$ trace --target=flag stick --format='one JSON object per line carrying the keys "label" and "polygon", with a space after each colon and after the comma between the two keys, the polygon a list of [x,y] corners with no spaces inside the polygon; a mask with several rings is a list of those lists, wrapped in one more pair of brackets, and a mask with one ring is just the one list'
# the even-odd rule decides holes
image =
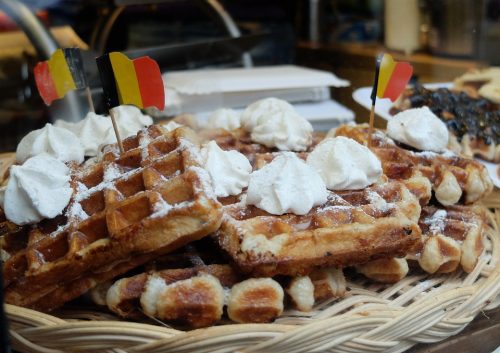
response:
{"label": "flag stick", "polygon": [[374,112],[375,108],[375,104],[372,104],[370,112],[369,124],[368,139],[368,147],[370,148],[372,145],[372,136],[374,124],[374,117],[375,113]]}
{"label": "flag stick", "polygon": [[90,88],[88,85],[86,88],[86,94],[89,106],[90,111],[94,113],[95,113],[95,109],[91,93]]}
{"label": "flag stick", "polygon": [[376,101],[378,85],[379,73],[381,63],[383,55],[378,55],[376,59],[376,66],[374,82],[371,95],[372,107],[371,105],[369,124],[368,143],[368,147],[371,147],[372,143],[372,136],[374,124],[374,113]]}
{"label": "flag stick", "polygon": [[115,117],[115,113],[113,109],[110,109],[109,112],[113,127],[117,140],[121,155],[122,153],[123,155],[124,151],[123,144],[122,145],[122,140],[121,140],[118,128]]}

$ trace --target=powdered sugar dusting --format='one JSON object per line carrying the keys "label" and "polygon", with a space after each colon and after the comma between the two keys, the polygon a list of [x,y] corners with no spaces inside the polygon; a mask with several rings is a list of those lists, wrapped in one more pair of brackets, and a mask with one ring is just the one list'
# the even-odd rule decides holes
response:
{"label": "powdered sugar dusting", "polygon": [[383,212],[386,212],[395,207],[393,206],[395,205],[386,202],[379,194],[371,190],[367,190],[366,193],[366,197],[375,208],[375,209],[379,210]]}
{"label": "powdered sugar dusting", "polygon": [[189,140],[182,138],[181,138],[179,142],[178,150],[182,151],[186,150],[190,152],[191,157],[197,164],[202,165],[203,165],[203,159],[200,152],[199,148]]}
{"label": "powdered sugar dusting", "polygon": [[139,146],[141,149],[141,156],[143,160],[147,158],[148,156],[148,146],[151,142],[151,138],[150,137],[145,130],[146,129],[142,129],[140,134],[139,141]]}
{"label": "powdered sugar dusting", "polygon": [[217,200],[215,193],[213,189],[212,182],[210,176],[206,170],[200,167],[195,166],[191,166],[187,169],[194,171],[197,175],[198,176],[201,183],[201,189],[200,191],[196,185],[194,185],[195,190],[204,192],[208,198],[215,200]]}
{"label": "powdered sugar dusting", "polygon": [[446,225],[445,220],[447,214],[446,210],[437,210],[432,216],[425,219],[424,223],[429,226],[429,231],[433,234],[443,233]]}
{"label": "powdered sugar dusting", "polygon": [[159,200],[155,203],[153,205],[153,212],[150,218],[160,218],[166,216],[172,208],[173,207],[169,204],[160,196]]}
{"label": "powdered sugar dusting", "polygon": [[89,216],[83,209],[80,203],[76,202],[75,202],[68,208],[67,213],[68,218],[73,219],[80,220],[84,220],[88,218]]}
{"label": "powdered sugar dusting", "polygon": [[104,182],[109,182],[113,180],[118,179],[122,174],[122,173],[118,166],[114,163],[110,163],[110,164],[106,166],[104,170],[104,174],[103,178]]}

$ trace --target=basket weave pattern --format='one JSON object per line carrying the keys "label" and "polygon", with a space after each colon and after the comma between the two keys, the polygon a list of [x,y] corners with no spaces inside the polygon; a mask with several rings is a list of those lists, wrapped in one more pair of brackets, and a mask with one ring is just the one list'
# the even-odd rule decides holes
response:
{"label": "basket weave pattern", "polygon": [[121,352],[273,352],[302,352],[306,351],[327,352],[403,352],[418,343],[429,343],[439,341],[458,333],[481,311],[496,308],[500,303],[500,208],[493,212],[489,212],[484,251],[474,271],[469,274],[459,271],[445,275],[410,275],[393,285],[382,285],[367,281],[348,282],[349,291],[345,298],[322,303],[307,313],[289,310],[273,324],[229,324],[185,332],[158,325],[120,321],[110,315],[102,314],[64,312],[58,317],[6,304],[7,315],[10,320],[11,339],[14,349],[24,352],[63,352],[72,351]]}

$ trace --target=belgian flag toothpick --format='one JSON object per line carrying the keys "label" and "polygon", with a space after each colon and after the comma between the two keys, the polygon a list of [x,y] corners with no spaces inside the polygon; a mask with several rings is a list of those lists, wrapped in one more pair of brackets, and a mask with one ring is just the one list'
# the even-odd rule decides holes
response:
{"label": "belgian flag toothpick", "polygon": [[114,52],[100,56],[96,59],[104,94],[104,98],[112,120],[120,151],[123,152],[123,148],[116,123],[113,108],[123,104],[130,104],[142,108],[154,106],[161,110],[165,108],[165,95],[163,82],[158,64],[152,59],[146,56],[131,60],[123,54],[118,52]]}
{"label": "belgian flag toothpick", "polygon": [[54,100],[63,98],[69,91],[77,89],[86,89],[89,102],[90,110],[94,112],[94,106],[92,101],[83,66],[82,56],[79,48],[65,48],[56,50],[48,61],[39,62],[34,69],[35,80],[39,93],[46,105],[50,105]]}
{"label": "belgian flag toothpick", "polygon": [[413,67],[407,62],[395,62],[390,54],[382,54],[377,57],[374,83],[371,95],[372,105],[370,113],[370,121],[368,141],[368,146],[371,146],[373,126],[374,124],[374,111],[377,97],[382,98],[389,98],[393,103],[403,91],[408,83],[413,73]]}

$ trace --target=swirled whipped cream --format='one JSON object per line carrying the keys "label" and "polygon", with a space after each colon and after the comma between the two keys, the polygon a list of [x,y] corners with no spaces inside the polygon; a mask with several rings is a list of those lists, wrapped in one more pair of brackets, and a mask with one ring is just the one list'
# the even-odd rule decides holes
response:
{"label": "swirled whipped cream", "polygon": [[70,170],[64,163],[47,154],[41,154],[28,159],[23,165],[17,166],[13,166],[10,171],[10,178],[4,193],[3,202],[3,207],[6,217],[12,222],[19,225],[34,223],[38,222],[45,218],[52,218],[62,213],[63,209],[68,205],[72,192],[70,185]]}
{"label": "swirled whipped cream", "polygon": [[[56,121],[55,126],[71,131],[78,137],[85,150],[85,156],[98,156],[102,145],[112,144],[117,142],[110,117],[97,114],[93,112],[89,112],[84,119],[76,123],[60,120]],[[152,124],[153,122],[152,118],[143,114],[137,107],[129,105],[122,105],[114,108],[115,116],[119,132],[122,139],[135,135],[141,129]]]}
{"label": "swirled whipped cream", "polygon": [[59,120],[55,122],[55,126],[67,129],[75,134],[79,139],[85,150],[85,156],[96,156],[99,154],[100,146],[116,142],[116,138],[114,134],[111,121],[109,117],[97,114],[93,112],[89,112],[83,120],[75,123]]}
{"label": "swirled whipped cream", "polygon": [[319,174],[326,184],[327,188],[333,190],[345,190],[362,189],[378,180],[382,174],[382,168],[380,160],[366,147],[352,139],[340,136],[342,137],[327,138],[317,145],[307,158],[307,164],[314,168]]}
{"label": "swirled whipped cream", "polygon": [[[153,119],[148,115],[143,114],[140,109],[134,106],[130,105],[120,105],[120,106],[113,108],[116,118],[121,138],[123,139],[134,135],[140,130],[152,124],[153,124]],[[116,139],[113,141],[116,142]]]}
{"label": "swirled whipped cream", "polygon": [[252,140],[269,147],[276,147],[281,150],[304,151],[312,142],[312,133],[313,129],[311,124],[297,113],[291,104],[283,100],[275,98],[266,98],[253,103],[246,108],[242,115],[241,120],[243,127],[251,133]]}
{"label": "swirled whipped cream", "polygon": [[203,159],[204,167],[208,172],[211,177],[215,195],[218,197],[224,197],[241,193],[242,189],[248,185],[252,168],[247,158],[242,154],[236,151],[225,151],[220,148],[215,141],[211,141],[202,148],[201,153]]}
{"label": "swirled whipped cream", "polygon": [[405,110],[397,114],[388,121],[387,130],[387,134],[395,140],[421,150],[437,152],[444,152],[448,143],[449,136],[447,126],[426,106],[423,107]]}
{"label": "swirled whipped cream", "polygon": [[266,165],[262,168],[252,173],[250,177],[246,202],[249,204],[254,205],[272,214],[279,215],[286,213],[293,213],[299,215],[307,214],[314,206],[324,204],[327,198],[328,193],[325,184],[316,170],[297,157],[294,153],[288,152],[284,152],[278,156],[270,163]]}
{"label": "swirled whipped cream", "polygon": [[241,127],[240,117],[238,113],[232,109],[222,108],[216,110],[209,116],[207,126],[211,128],[219,128],[224,129],[229,131],[237,129]]}
{"label": "swirled whipped cream", "polygon": [[32,157],[44,153],[49,155],[63,162],[67,162],[74,161],[80,164],[84,159],[84,149],[76,135],[65,129],[54,126],[48,122],[43,128],[32,131],[23,138],[17,147],[16,154],[16,159],[18,163],[22,163]]}

